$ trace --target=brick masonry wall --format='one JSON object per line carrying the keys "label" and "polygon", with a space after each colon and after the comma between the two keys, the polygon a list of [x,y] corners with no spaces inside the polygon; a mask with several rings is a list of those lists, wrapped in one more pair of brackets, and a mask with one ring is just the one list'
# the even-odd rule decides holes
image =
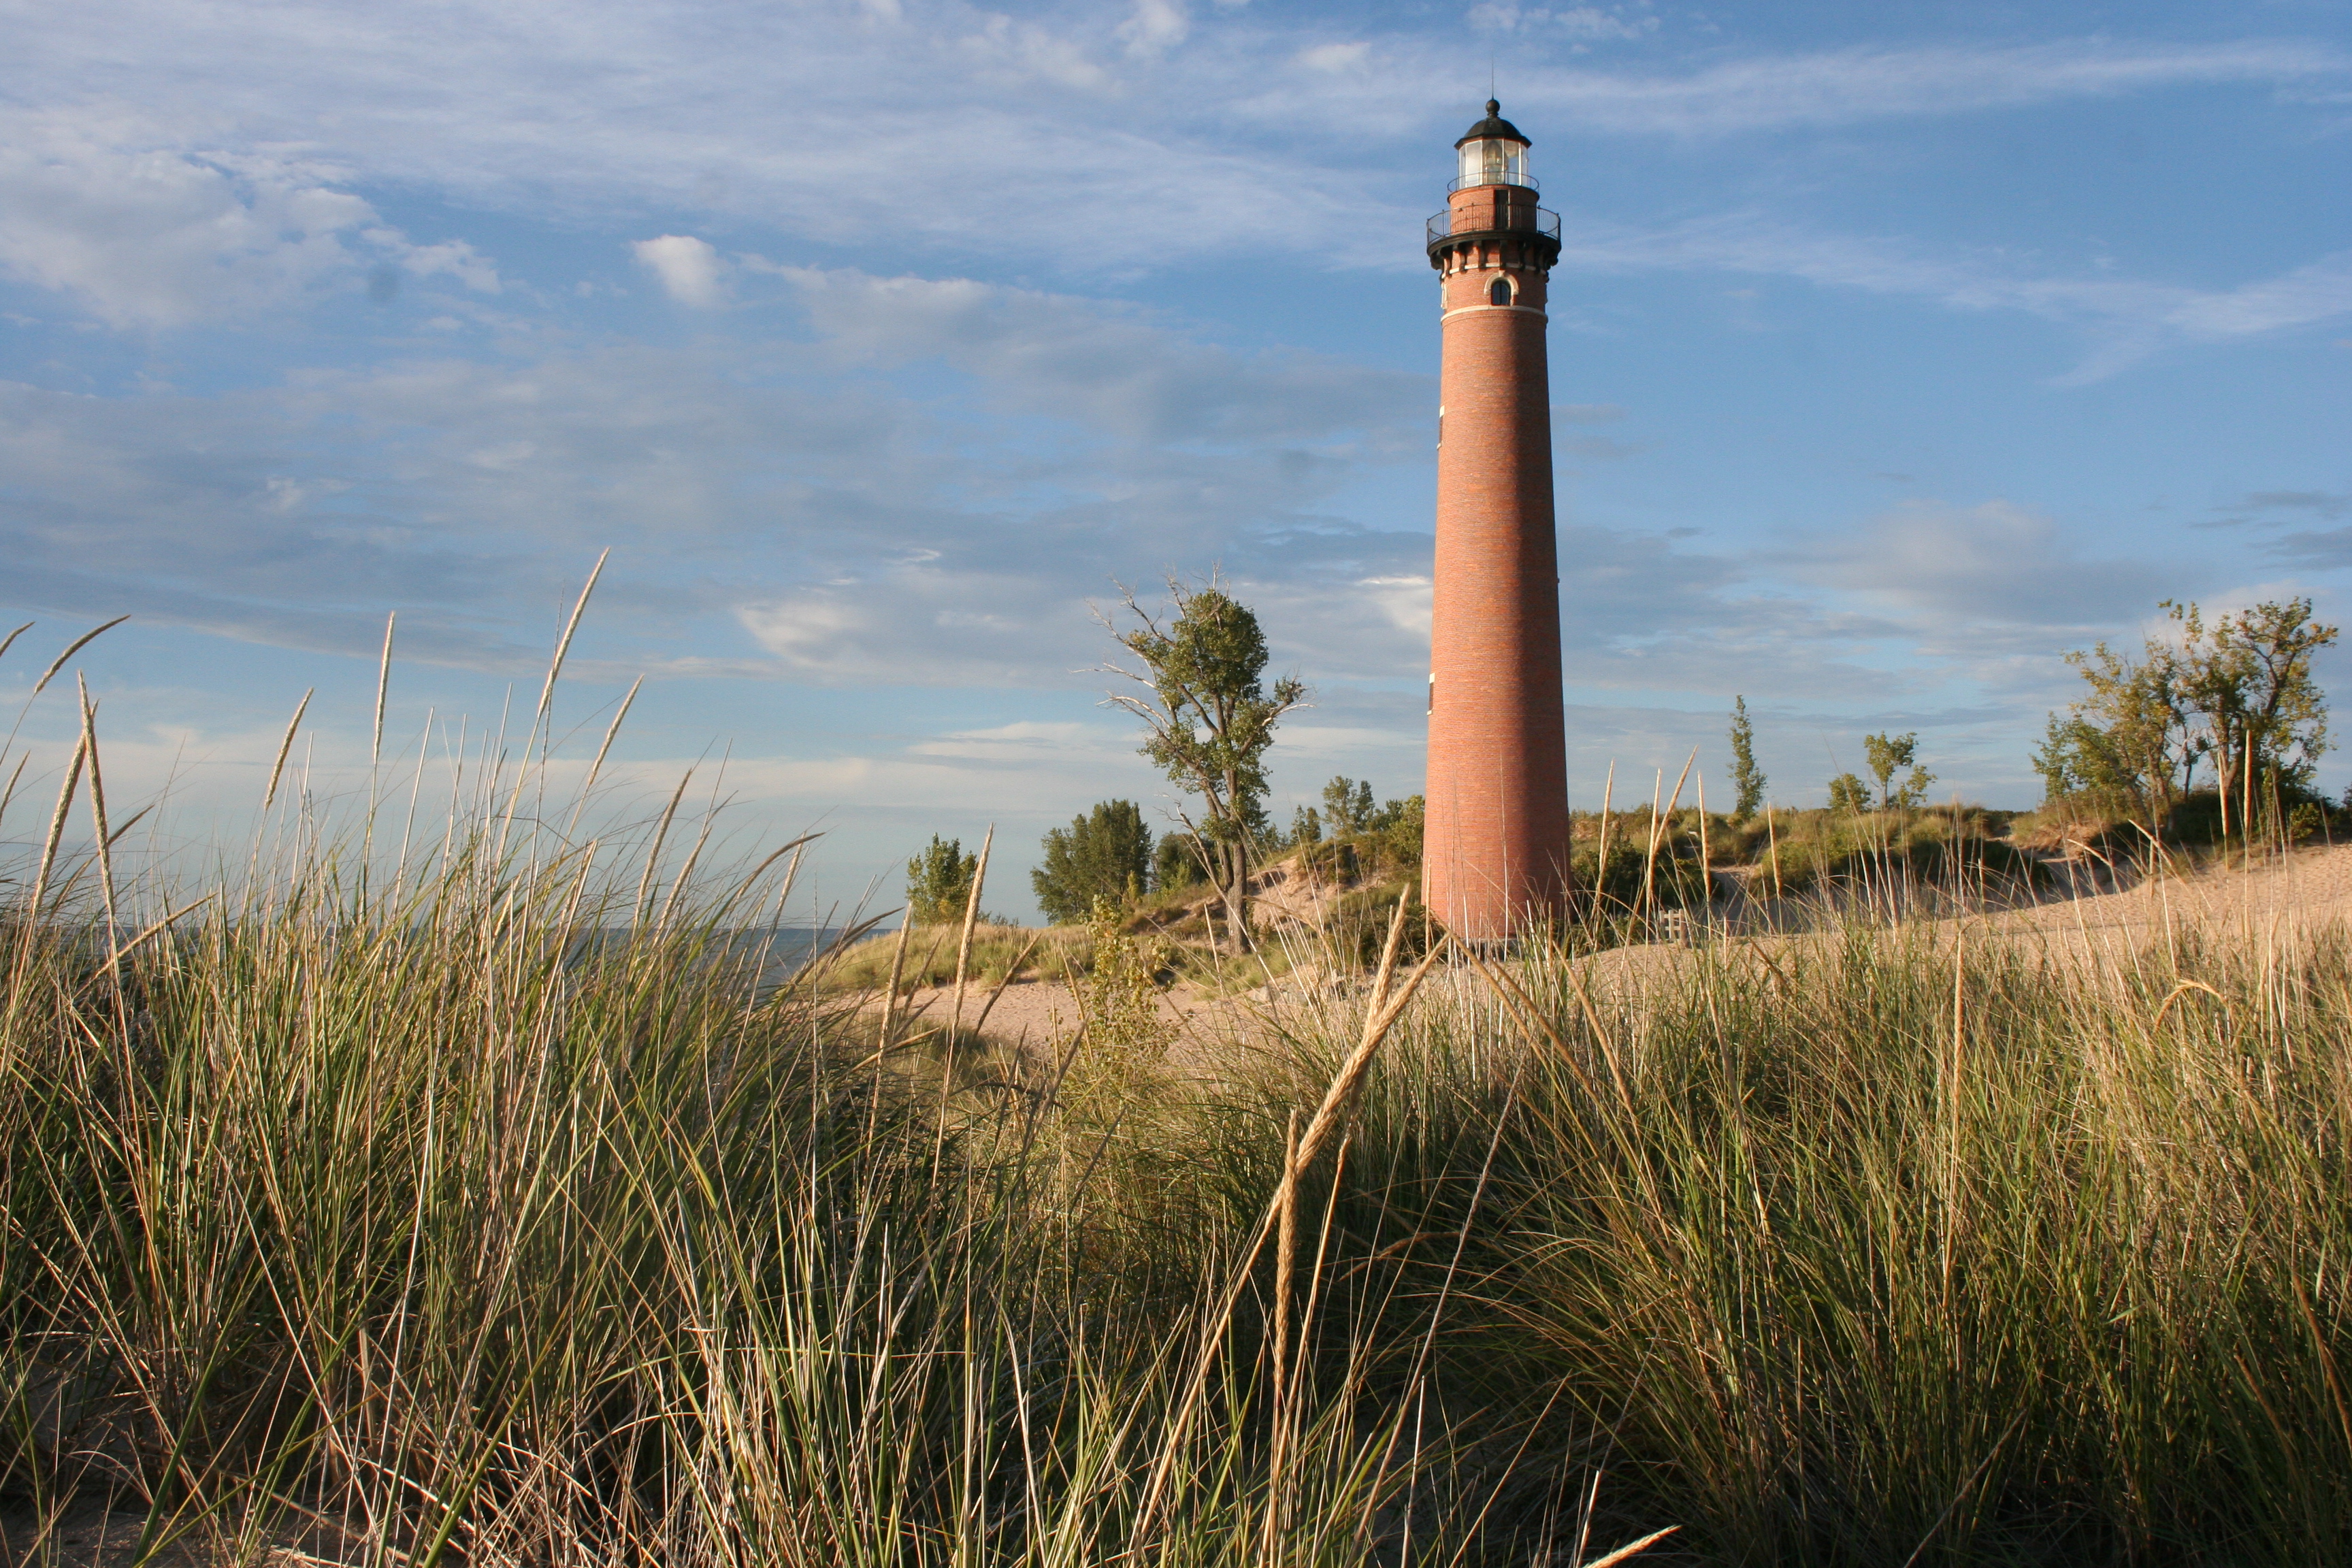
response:
{"label": "brick masonry wall", "polygon": [[[1462,936],[1503,937],[1526,920],[1563,914],[1570,891],[1559,619],[1542,258],[1532,247],[1501,237],[1447,256],[1443,280],[1443,357],[1423,893],[1429,906]],[[1486,186],[1454,194],[1454,233],[1533,225],[1534,194],[1515,187]],[[1493,304],[1491,288],[1499,279],[1511,286],[1511,303]]]}

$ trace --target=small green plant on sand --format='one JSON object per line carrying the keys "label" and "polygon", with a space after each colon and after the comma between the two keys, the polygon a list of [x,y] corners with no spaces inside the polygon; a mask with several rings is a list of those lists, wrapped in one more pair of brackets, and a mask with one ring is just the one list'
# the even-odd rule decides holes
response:
{"label": "small green plant on sand", "polygon": [[1116,1106],[1152,1086],[1171,1039],[1160,1000],[1171,955],[1163,942],[1124,931],[1120,908],[1098,897],[1090,917],[1091,959],[1076,989],[1086,1034],[1066,1083],[1065,1100],[1098,1112],[1105,1103]]}

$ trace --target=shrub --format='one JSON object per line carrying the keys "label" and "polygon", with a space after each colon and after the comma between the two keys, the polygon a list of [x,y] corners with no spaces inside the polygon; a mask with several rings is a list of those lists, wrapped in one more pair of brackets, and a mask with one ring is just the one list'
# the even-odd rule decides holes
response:
{"label": "shrub", "polygon": [[959,839],[942,839],[935,834],[927,847],[908,861],[907,888],[908,919],[920,924],[962,921],[977,872],[978,855],[963,853]]}

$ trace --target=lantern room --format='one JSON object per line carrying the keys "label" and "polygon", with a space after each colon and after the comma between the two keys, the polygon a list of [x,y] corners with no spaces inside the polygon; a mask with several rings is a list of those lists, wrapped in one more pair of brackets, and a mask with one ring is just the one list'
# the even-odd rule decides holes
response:
{"label": "lantern room", "polygon": [[1537,188],[1538,183],[1528,170],[1528,140],[1515,126],[1499,116],[1499,101],[1490,99],[1486,104],[1486,117],[1475,124],[1456,142],[1459,173],[1450,188],[1458,190],[1475,186],[1504,184]]}

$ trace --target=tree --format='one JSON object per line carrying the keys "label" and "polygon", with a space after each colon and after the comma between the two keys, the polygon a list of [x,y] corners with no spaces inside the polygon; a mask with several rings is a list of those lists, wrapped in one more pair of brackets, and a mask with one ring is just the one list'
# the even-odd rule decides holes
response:
{"label": "tree", "polygon": [[1204,849],[1198,839],[1191,833],[1171,832],[1160,837],[1153,857],[1150,885],[1154,891],[1175,891],[1202,883],[1206,879]]}
{"label": "tree", "polygon": [[1315,806],[1301,805],[1295,809],[1288,841],[1292,847],[1304,847],[1320,843],[1323,836],[1321,819]]}
{"label": "tree", "polygon": [[1030,873],[1039,907],[1055,923],[1074,923],[1089,919],[1097,900],[1120,907],[1142,893],[1151,871],[1152,836],[1138,805],[1124,799],[1097,803],[1087,814],[1074,818],[1069,827],[1048,830],[1042,841],[1044,864]]}
{"label": "tree", "polygon": [[[2052,800],[2084,799],[2111,809],[2141,811],[2149,832],[2160,833],[2175,805],[2192,789],[2200,761],[2213,765],[2229,826],[2228,803],[2248,785],[2305,795],[2317,760],[2327,750],[2326,700],[2312,674],[2312,655],[2337,640],[2337,628],[2315,623],[2310,599],[2262,604],[2208,625],[2195,603],[2163,602],[2172,626],[2168,637],[2149,636],[2137,658],[2117,653],[2104,642],[2066,657],[2091,689],[2063,715],[2053,714],[2034,762]],[[2249,815],[2242,802],[2236,814],[2242,824]]]}
{"label": "tree", "polygon": [[[1916,806],[1924,801],[1926,791],[1937,777],[1916,763],[1917,736],[1915,731],[1896,738],[1884,733],[1864,736],[1865,763],[1879,786],[1881,809]],[[1907,767],[1911,772],[1899,789],[1893,784],[1894,774]]]}
{"label": "tree", "polygon": [[1369,780],[1356,781],[1339,774],[1323,788],[1324,813],[1337,836],[1346,837],[1362,833],[1371,826],[1375,813],[1373,790]]}
{"label": "tree", "polygon": [[[2164,606],[2181,631],[2180,704],[2202,729],[2197,739],[2213,758],[2225,795],[2232,786],[2242,792],[2249,775],[2259,788],[2306,795],[2318,758],[2327,750],[2326,702],[2311,672],[2314,653],[2336,642],[2339,628],[2315,623],[2310,598],[2267,602],[2205,626],[2196,605],[2167,602]],[[2242,802],[2240,821],[2252,815]]]}
{"label": "tree", "polygon": [[928,847],[908,861],[908,918],[919,925],[962,920],[977,871],[978,855],[962,853],[959,838],[943,840],[934,834]]}
{"label": "tree", "polygon": [[1828,784],[1829,810],[1858,815],[1867,812],[1871,806],[1868,787],[1861,777],[1850,771],[1832,779]]}
{"label": "tree", "polygon": [[1753,727],[1742,696],[1736,696],[1730,721],[1729,741],[1733,760],[1733,782],[1738,795],[1733,813],[1735,820],[1745,821],[1752,817],[1764,803],[1768,777],[1756,763],[1753,747]]}
{"label": "tree", "polygon": [[2197,762],[2210,749],[2193,731],[2185,700],[2183,649],[2149,637],[2137,658],[2118,653],[2104,642],[2065,656],[2091,689],[2063,715],[2052,715],[2042,746],[2032,758],[2051,800],[2080,800],[2105,811],[2141,811],[2150,832],[2159,832],[2177,798],[2189,788]]}
{"label": "tree", "polygon": [[1281,678],[1268,690],[1263,679],[1269,653],[1256,616],[1212,581],[1198,589],[1170,580],[1175,615],[1164,625],[1127,593],[1124,605],[1139,624],[1130,629],[1111,628],[1120,645],[1141,660],[1142,668],[1108,667],[1142,689],[1110,693],[1109,700],[1144,721],[1148,736],[1140,751],[1199,799],[1201,817],[1185,825],[1201,840],[1226,915],[1229,940],[1235,953],[1248,951],[1247,888],[1254,847],[1272,837],[1265,811],[1265,757],[1281,716],[1306,701],[1307,689],[1296,678]]}

